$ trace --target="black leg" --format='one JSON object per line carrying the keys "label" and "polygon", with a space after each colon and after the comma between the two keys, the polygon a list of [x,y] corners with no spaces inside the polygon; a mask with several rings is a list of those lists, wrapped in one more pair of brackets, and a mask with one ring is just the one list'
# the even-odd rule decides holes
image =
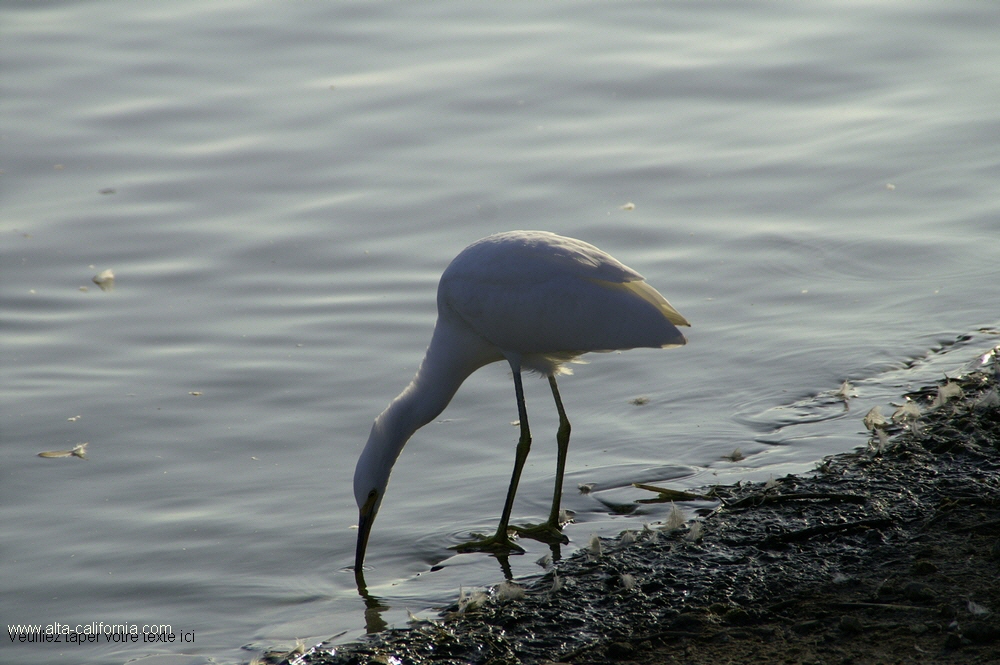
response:
{"label": "black leg", "polygon": [[563,489],[563,479],[568,451],[571,426],[565,413],[554,375],[549,376],[549,381],[559,416],[559,427],[557,435],[557,444],[558,448],[555,486],[552,506],[548,522],[550,526],[559,527],[559,517],[561,501],[561,496]]}
{"label": "black leg", "polygon": [[461,544],[452,548],[462,552],[492,552],[499,555],[511,552],[524,552],[523,548],[513,543],[508,536],[508,527],[514,500],[519,481],[527,456],[530,451],[531,439],[527,416],[521,375],[520,371],[512,366],[519,417],[520,435],[516,450],[515,462],[504,507],[496,533],[492,536],[484,539]]}
{"label": "black leg", "polygon": [[515,463],[503,511],[497,533],[498,539],[502,533],[505,537],[512,511],[513,503],[521,474],[531,446],[531,437],[528,423],[521,376],[519,371],[514,373],[515,390],[518,408],[520,429],[520,437],[516,450]]}
{"label": "black leg", "polygon": [[555,400],[560,422],[557,437],[557,463],[555,484],[552,504],[548,520],[541,524],[530,526],[523,526],[514,527],[519,535],[551,544],[558,543],[566,544],[570,541],[561,531],[561,524],[559,518],[564,475],[571,427],[562,404],[555,377],[550,374],[549,383]]}

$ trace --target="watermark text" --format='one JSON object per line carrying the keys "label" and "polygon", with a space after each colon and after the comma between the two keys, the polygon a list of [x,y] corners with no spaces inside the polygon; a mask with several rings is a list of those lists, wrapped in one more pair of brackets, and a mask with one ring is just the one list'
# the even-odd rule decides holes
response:
{"label": "watermark text", "polygon": [[180,630],[169,624],[151,624],[95,622],[80,624],[54,622],[46,624],[8,624],[7,629],[10,643],[60,643],[75,644],[120,643],[193,643],[196,639],[193,631]]}

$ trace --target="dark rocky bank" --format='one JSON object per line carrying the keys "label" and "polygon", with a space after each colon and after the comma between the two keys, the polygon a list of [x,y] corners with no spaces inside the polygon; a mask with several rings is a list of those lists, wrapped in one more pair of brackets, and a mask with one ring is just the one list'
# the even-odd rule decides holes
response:
{"label": "dark rocky bank", "polygon": [[462,605],[446,608],[438,620],[380,633],[363,642],[336,647],[321,645],[300,653],[267,655],[262,662],[300,665],[446,663],[682,663],[686,665],[764,662],[791,663],[1000,663],[1000,400],[997,396],[1000,365],[994,349],[978,371],[904,396],[907,403],[920,408],[873,424],[872,438],[866,448],[826,459],[810,477],[789,476],[767,484],[742,484],[712,488],[720,507],[693,525],[602,541],[601,554],[582,551],[522,587],[500,588]]}

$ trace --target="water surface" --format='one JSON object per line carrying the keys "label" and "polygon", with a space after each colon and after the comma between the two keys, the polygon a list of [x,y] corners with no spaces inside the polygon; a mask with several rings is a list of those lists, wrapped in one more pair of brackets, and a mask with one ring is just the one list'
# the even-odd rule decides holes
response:
{"label": "water surface", "polygon": [[[985,3],[545,4],[202,3],[182,0],[170,3],[6,3],[0,14],[3,37],[0,256],[2,315],[0,486],[5,536],[0,555],[0,615],[6,624],[156,623],[195,633],[191,644],[64,646],[2,643],[3,660],[116,664],[148,654],[191,654],[187,662],[247,662],[259,649],[362,635],[366,624],[351,572],[357,514],[351,486],[354,462],[374,417],[412,378],[434,325],[436,278],[463,246],[494,231],[535,227],[585,239],[638,270],[694,324],[684,349],[595,355],[559,385],[574,428],[564,504],[578,514],[570,547],[664,518],[666,506],[614,517],[604,504],[641,498],[635,480],[686,488],[808,471],[822,457],[863,443],[863,413],[958,368],[997,341],[1000,50],[995,35],[1000,9]],[[509,370],[497,363],[472,376],[439,420],[417,433],[400,458],[369,547],[369,588],[390,608],[381,617],[393,626],[455,600],[459,589],[498,583],[502,571],[489,556],[453,556],[447,546],[496,525],[518,433]],[[526,389],[535,443],[514,510],[518,522],[544,518],[551,490],[556,420],[546,382],[529,378]],[[529,553],[512,561],[515,576],[535,575],[546,547],[527,542]],[[87,441],[90,459],[36,457]],[[849,378],[859,391],[848,410],[829,394]],[[116,273],[115,290],[104,293],[90,279],[107,268]],[[737,447],[747,459],[724,460]]]}

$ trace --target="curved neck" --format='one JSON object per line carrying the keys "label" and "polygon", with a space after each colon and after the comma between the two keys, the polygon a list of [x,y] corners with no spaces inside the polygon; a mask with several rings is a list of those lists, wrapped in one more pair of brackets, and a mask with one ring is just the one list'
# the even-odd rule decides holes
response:
{"label": "curved neck", "polygon": [[468,329],[445,318],[439,318],[430,345],[414,379],[389,405],[376,419],[359,463],[359,467],[390,469],[409,438],[420,428],[435,418],[443,411],[466,378],[479,367],[502,358],[498,350]]}

